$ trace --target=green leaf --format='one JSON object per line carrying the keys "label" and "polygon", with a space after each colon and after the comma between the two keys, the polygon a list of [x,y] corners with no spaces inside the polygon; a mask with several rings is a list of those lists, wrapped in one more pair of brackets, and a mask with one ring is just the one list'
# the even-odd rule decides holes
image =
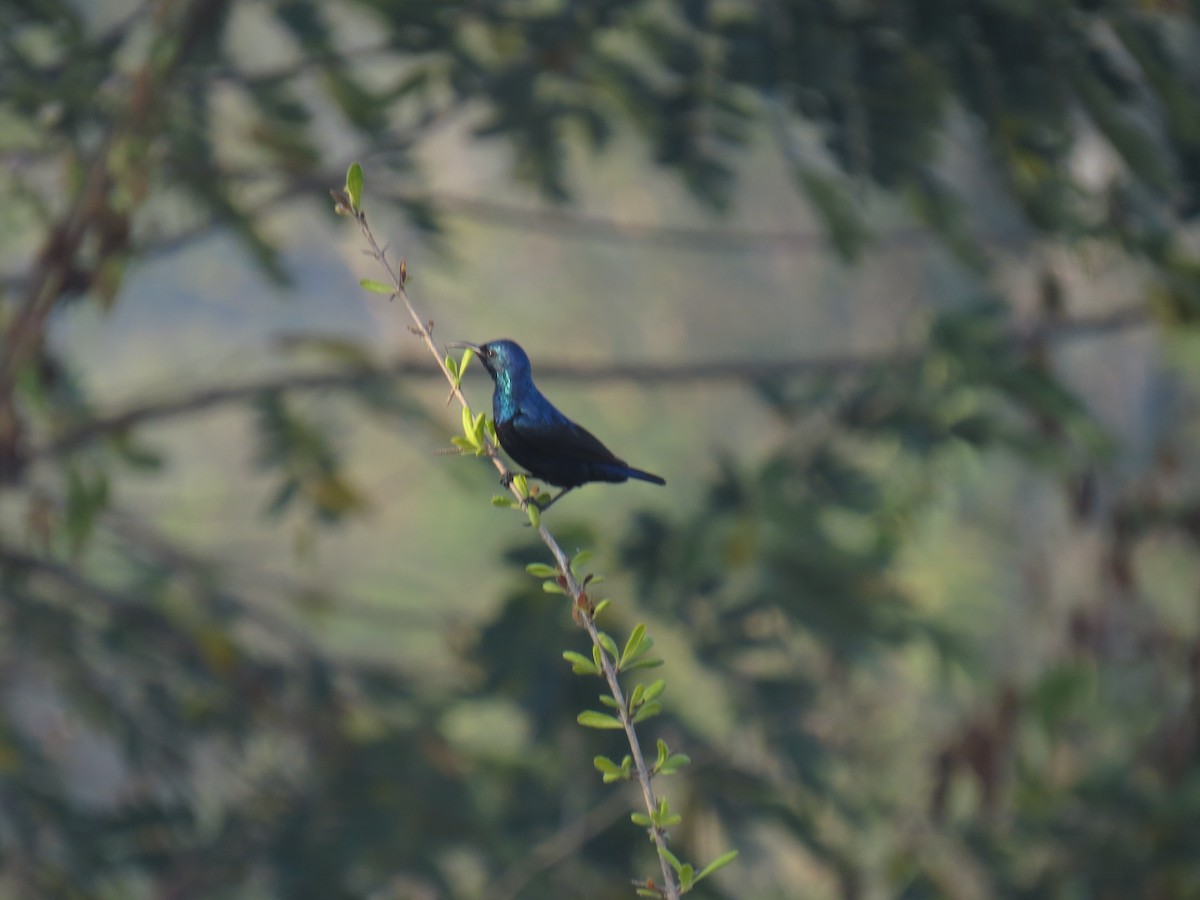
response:
{"label": "green leaf", "polygon": [[604,599],[597,602],[594,606],[592,616],[593,620],[599,617],[599,616],[611,603],[611,599]]}
{"label": "green leaf", "polygon": [[592,710],[587,710],[578,714],[577,721],[580,726],[604,730],[614,730],[623,728],[621,721],[612,715]]}
{"label": "green leaf", "polygon": [[361,287],[370,292],[378,294],[391,295],[395,292],[393,286],[384,283],[373,279],[364,278],[359,281]]}
{"label": "green leaf", "polygon": [[659,851],[661,857],[665,859],[676,873],[679,873],[683,867],[682,862],[668,849],[664,848]]}
{"label": "green leaf", "polygon": [[542,584],[543,591],[550,594],[566,595],[566,591],[555,581],[546,580]]}
{"label": "green leaf", "polygon": [[578,552],[570,561],[570,568],[573,574],[578,578],[581,567],[587,564],[593,556],[593,551],[585,549]]}
{"label": "green leaf", "polygon": [[357,161],[349,166],[346,177],[345,189],[351,203],[353,211],[357,213],[361,207],[363,184],[363,169]]}
{"label": "green leaf", "polygon": [[74,465],[68,470],[68,486],[66,504],[66,530],[72,555],[78,553],[84,546],[101,514],[108,504],[109,492],[109,476],[102,471],[86,473]]}
{"label": "green leaf", "polygon": [[696,876],[694,880],[697,882],[710,875],[719,869],[729,864],[739,855],[739,851],[733,850],[720,856],[711,862],[700,871]]}
{"label": "green leaf", "polygon": [[158,471],[163,467],[164,461],[162,455],[137,442],[133,437],[129,430],[122,430],[113,434],[111,438],[112,447],[122,461],[135,469],[145,471]]}
{"label": "green leaf", "polygon": [[598,632],[598,639],[599,643],[608,654],[615,659],[618,655],[617,645],[611,636],[604,632]]}
{"label": "green leaf", "polygon": [[644,827],[651,827],[653,823],[647,814],[638,812],[633,812],[630,817],[632,822],[636,825]]}
{"label": "green leaf", "polygon": [[565,660],[572,664],[572,670],[574,674],[583,675],[600,675],[599,670],[594,666],[593,662],[583,655],[573,651],[564,651],[562,655]]}
{"label": "green leaf", "polygon": [[627,663],[632,662],[635,658],[642,653],[643,642],[647,641],[646,634],[646,627],[644,623],[639,623],[633,630],[620,657],[618,668],[624,667]]}
{"label": "green leaf", "polygon": [[1031,717],[1050,733],[1070,722],[1073,715],[1078,715],[1083,706],[1096,690],[1095,673],[1088,665],[1076,663],[1059,663],[1043,674],[1030,690],[1027,704]]}
{"label": "green leaf", "polygon": [[658,739],[656,744],[657,754],[657,759],[655,764],[655,768],[661,767],[666,761],[669,756],[669,749],[664,739]]}
{"label": "green leaf", "polygon": [[276,516],[285,510],[295,499],[301,486],[299,478],[289,477],[282,482],[265,511],[268,516]]}
{"label": "green leaf", "polygon": [[445,358],[444,363],[446,368],[454,378],[457,384],[459,377],[457,360],[452,356],[448,356]]}
{"label": "green leaf", "polygon": [[663,665],[663,660],[659,658],[641,658],[623,667],[621,671],[629,671],[644,668],[653,668]]}
{"label": "green leaf", "polygon": [[661,765],[656,766],[656,773],[664,775],[671,775],[676,773],[681,768],[690,764],[691,760],[686,754],[680,753],[670,755]]}
{"label": "green leaf", "polygon": [[599,696],[599,699],[602,704],[614,709],[619,709],[620,705],[616,699],[610,695],[604,694]]}
{"label": "green leaf", "polygon": [[663,708],[661,704],[657,702],[650,702],[641,706],[632,717],[632,722],[636,724],[661,713]]}
{"label": "green leaf", "polygon": [[593,761],[594,765],[603,775],[603,780],[606,784],[622,780],[630,780],[632,759],[627,754],[620,765],[603,756],[596,756]]}
{"label": "green leaf", "polygon": [[529,504],[526,508],[527,515],[531,526],[535,529],[540,528],[540,508],[535,504]]}
{"label": "green leaf", "polygon": [[635,709],[642,703],[644,690],[644,686],[638,683],[634,688],[629,698],[629,704],[631,709]]}
{"label": "green leaf", "polygon": [[[492,495],[491,502],[493,506],[504,508],[515,508],[520,505],[510,496],[506,495]],[[452,442],[459,441],[466,444],[465,439],[459,438],[451,438]]]}
{"label": "green leaf", "polygon": [[306,352],[319,354],[331,361],[350,366],[373,370],[378,368],[377,361],[372,352],[361,342],[351,338],[315,333],[300,333],[292,335],[287,335],[280,340],[281,347],[288,352]]}
{"label": "green leaf", "polygon": [[366,501],[363,495],[344,477],[336,473],[329,473],[311,481],[307,486],[307,492],[319,516],[328,521],[335,521],[350,513],[360,511],[366,507]]}
{"label": "green leaf", "polygon": [[537,578],[556,578],[558,574],[558,569],[543,563],[531,563],[526,566],[526,572]]}
{"label": "green leaf", "polygon": [[678,871],[681,891],[685,892],[689,891],[693,886],[694,882],[694,867],[690,864],[684,864]]}
{"label": "green leaf", "polygon": [[860,254],[868,238],[868,230],[845,179],[836,175],[826,176],[807,166],[800,166],[795,171],[795,176],[800,186],[821,217],[830,239],[844,261],[853,262]]}
{"label": "green leaf", "polygon": [[645,687],[642,698],[645,703],[656,699],[662,694],[665,689],[665,679],[658,679]]}

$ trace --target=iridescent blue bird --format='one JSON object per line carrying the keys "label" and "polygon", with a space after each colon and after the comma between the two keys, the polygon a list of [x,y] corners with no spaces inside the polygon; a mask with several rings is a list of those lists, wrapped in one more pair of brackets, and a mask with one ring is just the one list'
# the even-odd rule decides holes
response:
{"label": "iridescent blue bird", "polygon": [[508,455],[534,477],[562,489],[543,508],[547,507],[569,491],[587,482],[621,483],[633,478],[664,486],[665,480],[657,475],[632,467],[616,456],[588,431],[565,416],[538,389],[533,380],[530,360],[524,350],[512,340],[498,340],[479,345],[459,341],[448,346],[472,349],[494,381],[493,416],[499,442]]}

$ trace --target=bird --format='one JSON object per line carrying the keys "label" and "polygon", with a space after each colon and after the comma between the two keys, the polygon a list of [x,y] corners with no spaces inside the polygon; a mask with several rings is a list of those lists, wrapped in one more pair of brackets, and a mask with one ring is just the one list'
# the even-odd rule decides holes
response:
{"label": "bird", "polygon": [[632,478],[664,486],[666,482],[662,477],[631,466],[611,452],[599,439],[558,410],[534,384],[530,359],[521,346],[508,338],[480,344],[456,342],[447,346],[469,349],[478,357],[493,381],[493,419],[500,444],[509,456],[532,476],[562,490],[540,507],[544,510],[570,491],[588,482],[622,483]]}

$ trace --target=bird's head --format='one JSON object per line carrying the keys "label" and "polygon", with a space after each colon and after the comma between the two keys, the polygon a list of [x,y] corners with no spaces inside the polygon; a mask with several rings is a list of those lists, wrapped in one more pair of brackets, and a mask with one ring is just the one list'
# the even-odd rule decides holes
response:
{"label": "bird's head", "polygon": [[530,361],[526,353],[515,341],[503,339],[479,345],[467,342],[455,342],[448,345],[450,347],[465,348],[472,350],[479,358],[485,368],[494,381],[501,374],[506,374],[512,379],[518,381],[530,377],[531,371]]}

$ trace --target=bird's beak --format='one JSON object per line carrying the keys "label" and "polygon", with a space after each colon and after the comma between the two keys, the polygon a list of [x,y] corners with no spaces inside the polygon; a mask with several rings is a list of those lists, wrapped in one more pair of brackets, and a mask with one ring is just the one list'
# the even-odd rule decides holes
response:
{"label": "bird's beak", "polygon": [[476,344],[468,342],[457,341],[446,344],[447,348],[460,349],[468,349],[474,352],[478,357],[483,358],[482,347]]}

